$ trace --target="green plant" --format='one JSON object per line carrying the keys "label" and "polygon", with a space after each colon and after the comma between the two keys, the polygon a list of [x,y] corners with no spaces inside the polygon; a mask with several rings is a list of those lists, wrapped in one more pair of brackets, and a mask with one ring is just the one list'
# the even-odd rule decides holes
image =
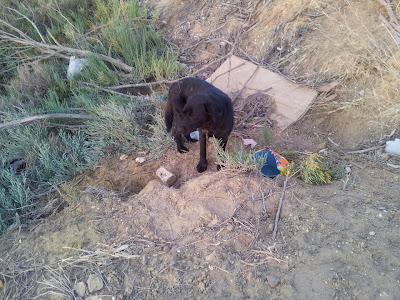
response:
{"label": "green plant", "polygon": [[259,132],[260,143],[265,146],[270,146],[273,141],[273,133],[270,127],[266,126],[265,126],[261,128]]}
{"label": "green plant", "polygon": [[244,149],[242,145],[236,145],[229,151],[224,151],[220,146],[217,140],[213,139],[212,143],[217,153],[216,158],[216,163],[224,166],[226,170],[245,172],[251,172],[260,170],[264,162],[260,160],[255,161],[253,158],[254,152]]}
{"label": "green plant", "polygon": [[300,169],[300,174],[301,178],[305,183],[318,185],[321,184],[327,184],[332,182],[332,176],[330,170],[326,168],[326,165],[324,165],[323,158],[320,154],[310,154],[301,162]]}

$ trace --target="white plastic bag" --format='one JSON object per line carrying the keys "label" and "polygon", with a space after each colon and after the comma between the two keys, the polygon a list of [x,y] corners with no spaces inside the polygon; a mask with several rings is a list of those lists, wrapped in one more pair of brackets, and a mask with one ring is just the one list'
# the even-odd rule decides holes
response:
{"label": "white plastic bag", "polygon": [[74,57],[76,56],[71,56],[70,58],[69,65],[67,71],[67,77],[70,81],[72,79],[79,74],[82,70],[86,63],[86,59],[81,59]]}
{"label": "white plastic bag", "polygon": [[391,141],[387,141],[386,143],[385,152],[391,155],[395,155],[400,156],[400,139],[398,138],[394,139],[396,140]]}

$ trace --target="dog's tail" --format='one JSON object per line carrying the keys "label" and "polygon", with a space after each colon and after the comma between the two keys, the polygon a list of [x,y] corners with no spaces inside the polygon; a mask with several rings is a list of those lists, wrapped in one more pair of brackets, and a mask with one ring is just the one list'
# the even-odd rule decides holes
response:
{"label": "dog's tail", "polygon": [[167,105],[165,111],[165,117],[164,115],[165,120],[165,124],[166,126],[167,132],[170,132],[173,124],[173,111],[172,106],[169,100],[167,103]]}

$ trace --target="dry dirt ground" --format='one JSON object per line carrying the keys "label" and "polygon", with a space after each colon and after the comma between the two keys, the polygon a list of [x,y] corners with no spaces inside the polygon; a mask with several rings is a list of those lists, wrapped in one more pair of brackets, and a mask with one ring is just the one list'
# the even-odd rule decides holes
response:
{"label": "dry dirt ground", "polygon": [[[273,180],[254,175],[234,174],[226,171],[216,172],[213,165],[204,175],[197,175],[194,168],[197,158],[198,144],[193,144],[188,154],[178,154],[172,149],[160,160],[138,165],[131,156],[123,160],[116,158],[105,162],[93,172],[82,178],[78,184],[80,190],[64,188],[60,193],[68,204],[64,209],[46,218],[33,221],[26,227],[12,229],[0,238],[0,278],[3,284],[0,296],[5,299],[153,299],[400,299],[400,175],[363,160],[354,161],[352,175],[344,191],[342,181],[326,186],[309,186],[294,178],[289,181],[277,238],[272,240],[273,221],[282,188],[282,179]],[[181,179],[175,187],[167,188],[156,179],[153,172],[161,163],[178,174]],[[77,295],[74,286],[78,283],[85,288],[81,298]]]}
{"label": "dry dirt ground", "polygon": [[[198,154],[198,144],[192,144],[188,154],[179,154],[170,149],[161,159],[138,165],[132,155],[121,161],[118,157],[106,160],[95,170],[60,188],[48,213],[26,225],[17,224],[0,237],[0,298],[9,299],[301,299],[400,299],[400,173],[398,169],[385,167],[385,161],[375,152],[369,157],[345,156],[344,161],[352,166],[352,172],[345,190],[341,181],[325,186],[309,186],[297,179],[289,181],[276,241],[272,239],[273,222],[282,188],[282,178],[275,180],[227,171],[217,172],[211,158],[209,171],[199,177],[195,170]],[[233,41],[238,31],[243,33],[238,53],[242,57],[247,53],[262,63],[296,81],[317,87],[338,79],[340,83],[335,90],[320,95],[317,101],[326,111],[319,118],[309,115],[281,136],[275,137],[273,148],[279,152],[284,150],[313,151],[334,147],[327,152],[336,158],[344,154],[326,138],[333,132],[333,141],[348,147],[378,139],[398,126],[398,119],[387,116],[375,106],[396,110],[399,86],[396,56],[399,50],[388,43],[387,29],[379,25],[379,15],[385,13],[376,1],[315,1],[311,0],[253,1],[186,1],[164,0],[158,2],[162,8],[163,30],[177,46],[180,57],[188,66],[201,66],[230,51],[230,45],[225,40]],[[161,164],[179,176],[173,188],[164,187],[156,178],[155,171]],[[251,122],[235,133],[236,137],[256,137],[260,129],[254,131]],[[381,120],[382,129],[372,133],[377,128],[375,120]],[[383,52],[375,52],[375,45],[383,45]],[[372,28],[365,36],[365,22]],[[362,58],[354,62],[354,52]],[[341,8],[351,3],[349,11]]]}

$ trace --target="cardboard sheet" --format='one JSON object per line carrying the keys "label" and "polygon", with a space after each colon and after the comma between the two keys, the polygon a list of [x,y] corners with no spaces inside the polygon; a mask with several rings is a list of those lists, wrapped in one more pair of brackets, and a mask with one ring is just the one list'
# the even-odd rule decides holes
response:
{"label": "cardboard sheet", "polygon": [[279,130],[283,130],[301,118],[307,111],[311,105],[317,94],[315,90],[296,84],[275,73],[235,56],[230,56],[208,79],[208,81],[228,94],[235,101],[240,98],[244,99],[254,94],[264,93],[272,97],[275,102],[275,109],[270,117],[275,123]]}

